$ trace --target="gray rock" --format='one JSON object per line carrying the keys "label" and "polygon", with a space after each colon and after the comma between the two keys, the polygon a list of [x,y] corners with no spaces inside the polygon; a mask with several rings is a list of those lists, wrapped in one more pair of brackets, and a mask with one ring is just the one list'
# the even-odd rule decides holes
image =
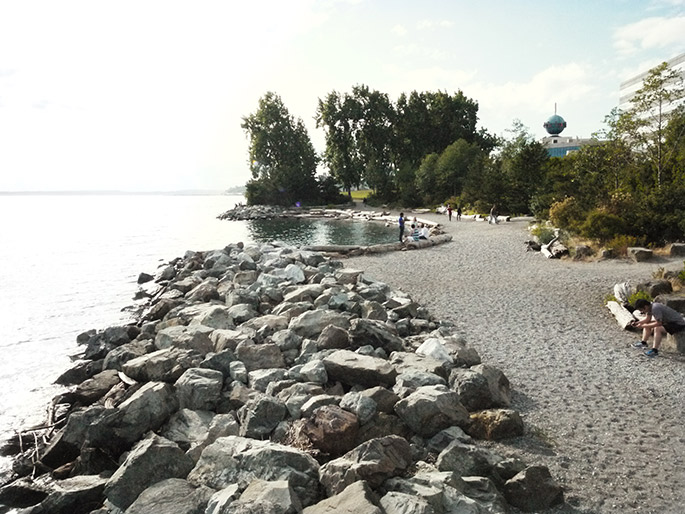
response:
{"label": "gray rock", "polygon": [[383,514],[383,512],[377,505],[377,498],[366,482],[362,480],[351,484],[337,494],[303,510],[303,514]]}
{"label": "gray rock", "polygon": [[401,397],[405,397],[417,390],[420,387],[438,385],[446,385],[446,381],[441,377],[432,373],[419,370],[409,370],[402,373],[396,377],[396,382],[393,391]]}
{"label": "gray rock", "polygon": [[319,465],[310,455],[294,448],[270,442],[231,436],[218,439],[204,450],[197,464],[188,477],[188,481],[194,484],[203,484],[218,490],[236,483],[243,488],[256,478],[267,480],[287,480],[304,506],[316,503],[320,498],[318,475]]}
{"label": "gray rock", "polygon": [[190,302],[199,302],[204,303],[213,300],[219,300],[220,298],[217,288],[218,280],[214,276],[206,279],[200,284],[187,293],[184,297]]}
{"label": "gray rock", "polygon": [[221,514],[227,512],[230,504],[240,496],[240,489],[237,484],[232,484],[213,494],[209,500],[204,514]]}
{"label": "gray rock", "polygon": [[426,500],[409,494],[391,491],[381,498],[380,504],[385,514],[435,514],[436,512]]}
{"label": "gray rock", "polygon": [[[325,406],[338,406],[341,400],[339,396],[324,394],[319,394],[314,396],[301,398],[300,396],[295,396],[296,400],[303,399],[304,401],[299,404],[299,415],[296,417],[310,417],[316,410]],[[291,404],[293,403],[290,398],[287,403],[289,411],[291,410]],[[296,412],[295,408],[292,412]]]}
{"label": "gray rock", "polygon": [[278,346],[281,351],[292,350],[299,350],[301,346],[302,342],[302,338],[290,330],[286,329],[274,333],[271,337],[271,341]]}
{"label": "gray rock", "polygon": [[377,320],[383,322],[387,321],[388,315],[386,310],[379,302],[366,300],[360,304],[361,312],[361,317],[366,319]]}
{"label": "gray rock", "polygon": [[156,483],[142,492],[131,506],[126,510],[124,514],[198,514],[203,513],[206,506],[214,491],[206,486],[194,487],[185,480],[177,478],[170,478]]}
{"label": "gray rock", "polygon": [[294,286],[286,289],[283,301],[291,303],[298,302],[308,302],[313,304],[313,302],[317,297],[321,295],[324,290],[324,286],[317,284],[307,284],[309,285]]}
{"label": "gray rock", "polygon": [[350,347],[350,337],[348,331],[335,325],[326,325],[321,332],[318,337],[316,344],[319,349],[342,349]]}
{"label": "gray rock", "polygon": [[490,408],[494,404],[488,380],[483,374],[471,369],[456,368],[451,371],[449,380],[450,388],[459,394],[461,402],[468,411],[473,411]]}
{"label": "gray rock", "polygon": [[238,501],[232,503],[230,507],[226,512],[252,514],[296,514],[302,511],[302,505],[297,496],[286,480],[265,481],[258,479],[254,479],[245,490]]}
{"label": "gray rock", "polygon": [[123,370],[123,364],[133,359],[147,354],[155,350],[154,344],[149,340],[136,340],[113,349],[107,353],[102,364],[103,369],[108,369]]}
{"label": "gray rock", "polygon": [[641,247],[628,247],[627,250],[628,256],[637,262],[643,262],[651,259],[653,255],[653,251],[649,249]]}
{"label": "gray rock", "polygon": [[247,321],[240,326],[240,331],[248,331],[253,330],[258,333],[264,338],[268,336],[271,336],[277,332],[288,328],[288,317],[271,314],[266,314],[261,316],[255,317]]}
{"label": "gray rock", "polygon": [[307,381],[320,384],[326,384],[328,381],[328,375],[323,361],[316,359],[310,361],[302,366],[300,373],[305,377]]}
{"label": "gray rock", "polygon": [[116,370],[105,370],[84,381],[73,390],[59,396],[60,401],[68,403],[79,403],[83,405],[89,405],[102,398],[105,394],[109,392],[111,388],[120,383],[120,379]]}
{"label": "gray rock", "polygon": [[484,364],[480,364],[472,367],[471,369],[481,374],[487,379],[492,397],[492,406],[499,407],[508,407],[511,403],[511,393],[509,380],[506,377],[503,372],[496,367]]}
{"label": "gray rock", "polygon": [[175,382],[176,393],[179,403],[180,408],[185,408],[195,410],[215,410],[220,398],[224,377],[222,373],[216,370],[203,368],[190,368],[184,372],[182,376]]}
{"label": "gray rock", "polygon": [[363,395],[373,400],[376,405],[376,410],[379,412],[390,413],[394,413],[394,406],[400,399],[398,395],[386,388],[378,386],[366,389],[359,392]]}
{"label": "gray rock", "polygon": [[162,436],[174,442],[184,451],[189,450],[192,446],[196,446],[206,439],[210,426],[215,416],[214,412],[206,411],[185,409],[181,409],[172,416],[161,432]]}
{"label": "gray rock", "polygon": [[334,325],[346,329],[350,327],[349,315],[343,313],[327,310],[315,309],[317,310],[307,311],[294,318],[291,319],[288,327],[300,336],[310,338],[317,337],[327,325]]}
{"label": "gray rock", "polygon": [[510,504],[526,512],[535,512],[544,510],[558,504],[563,503],[563,490],[554,480],[551,476],[548,469],[543,466],[530,466],[506,482],[504,486],[504,493],[505,497]]}
{"label": "gray rock", "polygon": [[152,433],[148,438],[142,440],[133,447],[122,464],[107,482],[105,489],[105,495],[112,504],[123,510],[127,509],[146,488],[162,480],[169,478],[184,478],[194,468],[194,462],[175,443]]}
{"label": "gray rock", "polygon": [[459,400],[459,395],[441,385],[420,387],[413,393],[395,404],[395,411],[411,430],[423,437],[432,437],[440,431],[451,426],[467,427],[469,420],[468,413]]}
{"label": "gray rock", "polygon": [[647,292],[652,298],[654,298],[662,294],[669,294],[673,292],[673,288],[671,283],[669,280],[659,279],[657,280],[652,280],[645,282],[639,283],[635,286],[637,291]]}
{"label": "gray rock", "polygon": [[244,363],[240,361],[234,361],[230,363],[229,368],[230,376],[232,380],[247,384],[249,379],[249,374],[246,367]]}
{"label": "gray rock", "polygon": [[238,417],[240,424],[240,435],[257,439],[268,436],[285,417],[287,412],[286,406],[281,400],[262,394],[250,399],[243,407],[238,410]]}
{"label": "gray rock", "polygon": [[61,480],[52,481],[48,483],[42,494],[48,493],[40,503],[32,508],[27,512],[38,514],[70,514],[90,512],[102,503],[102,494],[106,482],[106,478],[94,475],[81,475]]}
{"label": "gray rock", "polygon": [[438,456],[436,463],[437,469],[441,471],[450,471],[455,473],[459,476],[463,476],[480,475],[484,476],[488,475],[493,468],[497,461],[502,459],[496,456],[485,449],[471,444],[466,444],[456,440],[447,446]]}
{"label": "gray rock", "polygon": [[434,374],[446,379],[449,375],[451,366],[444,361],[430,357],[411,352],[402,352],[398,351],[390,354],[390,362],[400,374],[409,371],[418,370]]}
{"label": "gray rock", "polygon": [[261,369],[249,372],[248,375],[248,386],[256,391],[265,392],[271,383],[284,380],[288,374],[288,370],[281,368],[270,368],[266,369]]}
{"label": "gray rock", "polygon": [[670,249],[670,256],[675,257],[681,257],[685,256],[685,243],[672,243]]}
{"label": "gray rock", "polygon": [[250,305],[246,304],[237,304],[229,308],[229,314],[235,323],[235,324],[239,325],[254,318],[258,316],[258,312]]}
{"label": "gray rock", "polygon": [[351,321],[349,331],[353,349],[365,345],[369,345],[382,348],[389,354],[395,351],[401,351],[403,348],[402,340],[399,336],[394,328],[383,322],[371,319],[358,318]]}
{"label": "gray rock", "polygon": [[229,348],[216,353],[209,353],[201,363],[199,367],[214,370],[221,372],[224,377],[228,377],[230,374],[230,364],[237,359],[236,358],[233,352]]}
{"label": "gray rock", "polygon": [[374,417],[377,411],[376,402],[371,397],[366,396],[359,392],[350,392],[345,394],[340,402],[340,407],[353,413],[358,417],[360,424],[366,424]]}
{"label": "gray rock", "polygon": [[289,321],[293,318],[298,316],[303,313],[314,308],[312,302],[306,302],[283,302],[278,305],[273,309],[272,314],[279,315],[285,317]]}
{"label": "gray rock", "polygon": [[243,332],[238,330],[232,330],[216,329],[211,333],[210,338],[215,346],[215,352],[219,353],[225,350],[235,351],[237,345],[244,341],[249,340],[249,336]]}
{"label": "gray rock", "polygon": [[[215,329],[231,329],[235,328],[234,320],[229,308],[221,305],[209,305],[201,314],[197,316],[191,321],[190,325],[199,325],[209,327]],[[243,321],[236,321],[237,324]]]}
{"label": "gray rock", "polygon": [[358,385],[367,387],[382,386],[393,386],[397,374],[394,368],[385,360],[375,357],[360,355],[354,352],[347,350],[339,350],[324,358],[324,363],[330,380],[338,380],[339,382],[353,386]]}
{"label": "gray rock", "polygon": [[194,350],[204,356],[208,353],[216,351],[214,345],[209,336],[214,329],[199,325],[192,326],[174,326],[165,328],[159,331],[155,338],[155,347],[161,350],[170,348]]}
{"label": "gray rock", "polygon": [[430,452],[439,453],[441,452],[454,441],[458,441],[467,444],[473,444],[473,439],[462,428],[453,426],[439,432],[427,442],[426,447]]}
{"label": "gray rock", "polygon": [[384,480],[402,474],[412,462],[410,444],[403,438],[396,436],[388,436],[365,442],[341,457],[324,464],[320,470],[320,481],[330,496],[340,493],[348,486],[360,480],[366,480],[372,488],[378,487]]}
{"label": "gray rock", "polygon": [[255,344],[247,342],[240,343],[236,349],[236,355],[240,361],[244,363],[248,371],[253,371],[258,369],[273,368],[285,368],[285,362],[282,354],[278,346],[272,343],[262,344]]}

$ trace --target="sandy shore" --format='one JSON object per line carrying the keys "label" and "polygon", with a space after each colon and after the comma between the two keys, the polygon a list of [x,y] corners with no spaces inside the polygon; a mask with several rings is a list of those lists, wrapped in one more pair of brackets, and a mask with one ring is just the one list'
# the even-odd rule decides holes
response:
{"label": "sandy shore", "polygon": [[348,259],[345,266],[365,270],[367,275],[406,292],[429,309],[436,318],[454,322],[472,346],[480,352],[484,362],[501,367],[513,385],[513,407],[520,411],[528,427],[526,436],[503,444],[493,444],[494,449],[503,455],[519,455],[528,463],[545,464],[565,488],[567,505],[552,512],[626,512],[672,513],[685,512],[685,358],[665,355],[650,359],[629,345],[638,339],[635,333],[622,331],[602,302],[615,283],[630,280],[632,284],[649,279],[657,268],[682,269],[683,259],[660,259],[645,264],[616,260],[588,263],[546,259],[539,253],[526,251],[524,243],[529,237],[525,220],[495,225],[472,221],[448,222],[446,216],[428,215],[418,217],[440,221],[454,238],[453,242],[420,251],[394,252]]}

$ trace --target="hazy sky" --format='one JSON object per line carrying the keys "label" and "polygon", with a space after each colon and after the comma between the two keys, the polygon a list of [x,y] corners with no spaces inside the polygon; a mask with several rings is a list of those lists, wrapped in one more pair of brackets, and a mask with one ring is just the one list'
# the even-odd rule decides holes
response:
{"label": "hazy sky", "polygon": [[128,190],[225,189],[248,180],[247,140],[240,126],[241,117],[256,111],[258,99],[269,90],[279,94],[292,115],[304,119],[317,150],[323,150],[323,133],[313,122],[318,99],[333,90],[348,91],[357,83],[389,94],[394,101],[401,92],[442,90],[453,93],[460,89],[479,103],[479,125],[502,136],[516,117],[538,137],[544,136],[543,122],[554,112],[554,102],[569,125],[563,135],[586,137],[602,127],[603,118],[618,102],[619,82],[685,51],[685,0],[575,0],[564,2],[509,0],[321,0],[181,1],[167,0],[69,1],[0,0],[0,191],[33,190]]}

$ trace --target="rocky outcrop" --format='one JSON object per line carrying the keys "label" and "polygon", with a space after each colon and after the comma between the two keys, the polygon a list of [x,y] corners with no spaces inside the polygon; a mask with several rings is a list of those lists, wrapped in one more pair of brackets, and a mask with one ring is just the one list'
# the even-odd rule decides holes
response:
{"label": "rocky outcrop", "polygon": [[36,481],[19,480],[0,489],[0,501],[35,514],[46,512],[205,513],[386,512],[506,512],[508,502],[522,509],[542,509],[564,498],[548,472],[508,460],[482,447],[473,438],[502,440],[522,434],[523,420],[511,407],[510,384],[501,370],[485,364],[448,323],[433,319],[427,311],[402,293],[316,253],[267,245],[248,247],[239,244],[209,252],[191,252],[165,266],[155,280],[158,288],[136,327],[116,327],[82,336],[89,359],[80,360],[61,380],[75,385],[57,397],[54,424],[44,435],[49,442],[19,456],[17,470],[38,475]]}

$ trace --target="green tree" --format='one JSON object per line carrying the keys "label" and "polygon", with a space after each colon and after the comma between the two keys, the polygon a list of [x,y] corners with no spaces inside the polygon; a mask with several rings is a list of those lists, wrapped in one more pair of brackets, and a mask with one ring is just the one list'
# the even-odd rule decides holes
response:
{"label": "green tree", "polygon": [[246,196],[249,203],[268,203],[284,205],[291,205],[297,202],[305,203],[315,203],[319,198],[319,190],[315,176],[318,159],[305,126],[301,119],[296,120],[288,111],[279,96],[272,92],[269,92],[259,100],[258,108],[254,113],[242,118],[241,126],[245,131],[249,139],[249,156],[252,179],[247,185]]}
{"label": "green tree", "polygon": [[470,143],[463,139],[459,139],[447,147],[441,154],[436,164],[437,192],[443,201],[450,197],[460,195],[462,191],[465,181],[470,169],[482,158],[482,151],[478,145],[474,143]]}
{"label": "green tree", "polygon": [[679,71],[669,68],[667,63],[663,62],[649,71],[641,87],[631,99],[631,108],[621,115],[618,126],[629,143],[636,146],[648,155],[655,174],[655,183],[659,188],[662,184],[665,155],[665,139],[667,125],[677,112],[672,109],[673,104],[685,98],[685,88],[682,75]]}
{"label": "green tree", "polygon": [[427,203],[433,203],[435,200],[435,196],[438,190],[437,165],[439,159],[439,155],[435,153],[431,153],[426,156],[421,163],[416,174],[416,188],[420,194],[423,201]]}

